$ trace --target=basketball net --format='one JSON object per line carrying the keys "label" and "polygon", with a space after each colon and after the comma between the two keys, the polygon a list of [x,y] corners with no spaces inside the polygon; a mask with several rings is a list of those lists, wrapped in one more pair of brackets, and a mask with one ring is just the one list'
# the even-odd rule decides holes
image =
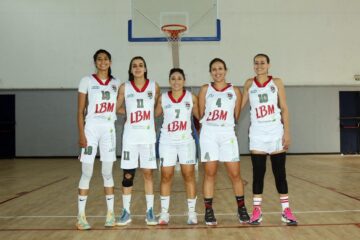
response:
{"label": "basketball net", "polygon": [[188,29],[185,25],[177,24],[168,24],[163,26],[162,25],[161,29],[164,33],[166,35],[167,39],[170,44],[172,49],[172,53],[173,67],[175,68],[179,68],[180,64],[179,63],[179,42],[181,41],[181,37],[183,33]]}

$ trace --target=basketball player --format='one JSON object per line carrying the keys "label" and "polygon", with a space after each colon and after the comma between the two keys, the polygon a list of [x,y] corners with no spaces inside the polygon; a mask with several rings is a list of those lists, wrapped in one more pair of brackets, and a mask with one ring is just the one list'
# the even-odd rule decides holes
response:
{"label": "basketball player", "polygon": [[158,223],[161,225],[168,225],[170,216],[168,212],[170,200],[171,185],[173,179],[175,166],[178,158],[181,166],[181,170],[184,180],[186,189],[188,206],[188,218],[187,223],[191,225],[198,223],[197,219],[197,215],[195,211],[196,199],[195,167],[196,159],[196,148],[194,139],[192,136],[192,114],[199,120],[198,101],[197,97],[190,92],[184,89],[185,79],[185,75],[183,70],[179,68],[172,68],[169,74],[169,82],[171,87],[171,91],[163,93],[158,100],[155,112],[155,116],[157,117],[163,114],[164,118],[161,130],[159,150],[161,166],[161,184],[160,188],[161,212]]}
{"label": "basketball player", "polygon": [[201,119],[202,127],[200,135],[201,160],[204,164],[204,182],[203,189],[205,208],[205,223],[208,225],[216,225],[217,223],[212,206],[216,174],[218,165],[218,161],[224,162],[226,168],[231,181],[238,208],[237,212],[239,217],[239,222],[249,222],[249,217],[245,205],[243,183],[240,172],[240,162],[237,138],[234,131],[235,121],[239,120],[241,103],[241,93],[239,89],[226,81],[227,68],[225,63],[222,59],[216,58],[209,63],[209,69],[213,82],[202,86],[199,93],[199,108]]}
{"label": "basketball player", "polygon": [[[124,127],[121,166],[123,173],[122,189],[123,197],[123,211],[115,225],[124,226],[131,222],[131,212],[130,208],[132,187],[134,180],[136,168],[141,167],[143,174],[147,208],[145,222],[149,225],[157,225],[157,221],[154,214],[153,207],[154,203],[153,182],[153,175],[152,170],[157,168],[155,152],[155,146],[156,138],[154,122],[154,109],[156,101],[160,93],[159,86],[153,81],[147,79],[147,69],[145,60],[142,57],[138,56],[133,58],[130,62],[128,73],[129,73],[129,81],[123,83],[120,87],[118,100],[119,112],[122,113],[126,112],[126,121]],[[125,101],[125,108],[122,106]]]}
{"label": "basketball player", "polygon": [[251,157],[253,168],[253,204],[254,206],[250,224],[258,225],[262,220],[261,206],[267,155],[270,155],[271,162],[277,190],[280,195],[280,200],[282,208],[282,221],[290,225],[296,225],[297,222],[289,207],[288,196],[288,190],[285,167],[286,151],[290,144],[289,115],[287,106],[284,86],[281,79],[267,75],[270,67],[270,60],[268,56],[264,54],[259,54],[254,57],[254,69],[256,77],[249,79],[245,82],[242,106],[243,109],[249,99],[250,107],[251,125],[249,131]]}
{"label": "basketball player", "polygon": [[116,103],[120,81],[114,78],[111,74],[111,54],[105,50],[100,49],[93,56],[97,73],[83,78],[80,83],[78,91],[78,112],[79,144],[81,148],[81,153],[80,160],[82,164],[82,175],[79,184],[78,209],[78,220],[76,225],[79,230],[85,230],[91,228],[86,219],[85,214],[85,208],[89,189],[89,185],[93,171],[94,161],[98,146],[100,151],[100,159],[102,163],[102,174],[104,182],[104,188],[108,211],[105,223],[105,227],[112,227],[115,225],[114,208],[114,183],[112,173],[113,162],[116,161],[116,139],[114,123],[116,119]]}

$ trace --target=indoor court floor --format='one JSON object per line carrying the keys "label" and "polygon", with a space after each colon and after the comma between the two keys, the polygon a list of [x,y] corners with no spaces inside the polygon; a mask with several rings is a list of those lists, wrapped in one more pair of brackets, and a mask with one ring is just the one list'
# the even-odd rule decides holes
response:
{"label": "indoor court floor", "polygon": [[[270,165],[268,161],[262,207],[264,212],[263,221],[259,227],[239,223],[235,214],[236,204],[230,183],[222,163],[218,171],[214,203],[214,209],[219,224],[215,227],[205,226],[203,218],[204,210],[202,196],[202,166],[199,164],[197,175],[197,187],[198,195],[197,208],[199,224],[192,227],[186,224],[186,202],[185,191],[180,172],[176,172],[171,196],[170,209],[171,218],[168,226],[147,227],[144,220],[145,206],[143,182],[141,173],[137,172],[132,200],[133,223],[125,227],[104,228],[106,205],[103,193],[102,180],[99,161],[96,162],[86,209],[87,218],[92,227],[91,231],[78,231],[75,227],[77,211],[77,187],[80,174],[80,165],[77,159],[64,158],[50,159],[20,159],[0,161],[0,239],[84,239],[88,240],[103,239],[158,239],[227,239],[299,240],[324,239],[354,240],[360,238],[360,156],[320,155],[289,155],[287,161],[287,175],[290,198],[290,205],[299,221],[299,226],[287,226],[280,222],[280,204],[276,191]],[[250,215],[252,206],[251,189],[252,170],[250,156],[241,156],[241,172],[245,184],[246,204]],[[115,188],[115,210],[118,215],[122,205],[121,201],[119,161],[114,166]],[[155,170],[155,212],[159,213],[160,208],[159,193],[159,172]]]}

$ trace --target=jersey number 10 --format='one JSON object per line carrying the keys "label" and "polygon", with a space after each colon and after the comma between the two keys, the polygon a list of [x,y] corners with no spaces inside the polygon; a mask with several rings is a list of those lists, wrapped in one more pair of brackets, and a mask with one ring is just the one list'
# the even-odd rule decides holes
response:
{"label": "jersey number 10", "polygon": [[268,95],[266,94],[260,94],[258,95],[259,99],[259,102],[262,103],[268,102]]}

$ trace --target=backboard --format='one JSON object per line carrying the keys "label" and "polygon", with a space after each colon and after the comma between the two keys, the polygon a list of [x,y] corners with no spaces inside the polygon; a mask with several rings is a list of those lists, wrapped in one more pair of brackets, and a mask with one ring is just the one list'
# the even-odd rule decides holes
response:
{"label": "backboard", "polygon": [[157,0],[153,1],[145,0],[132,0],[132,18],[128,22],[128,42],[166,42],[167,38],[161,30],[161,26],[169,24],[181,24],[186,26],[187,30],[182,36],[181,41],[221,41],[221,26],[220,21],[218,18],[218,5],[217,0]]}

